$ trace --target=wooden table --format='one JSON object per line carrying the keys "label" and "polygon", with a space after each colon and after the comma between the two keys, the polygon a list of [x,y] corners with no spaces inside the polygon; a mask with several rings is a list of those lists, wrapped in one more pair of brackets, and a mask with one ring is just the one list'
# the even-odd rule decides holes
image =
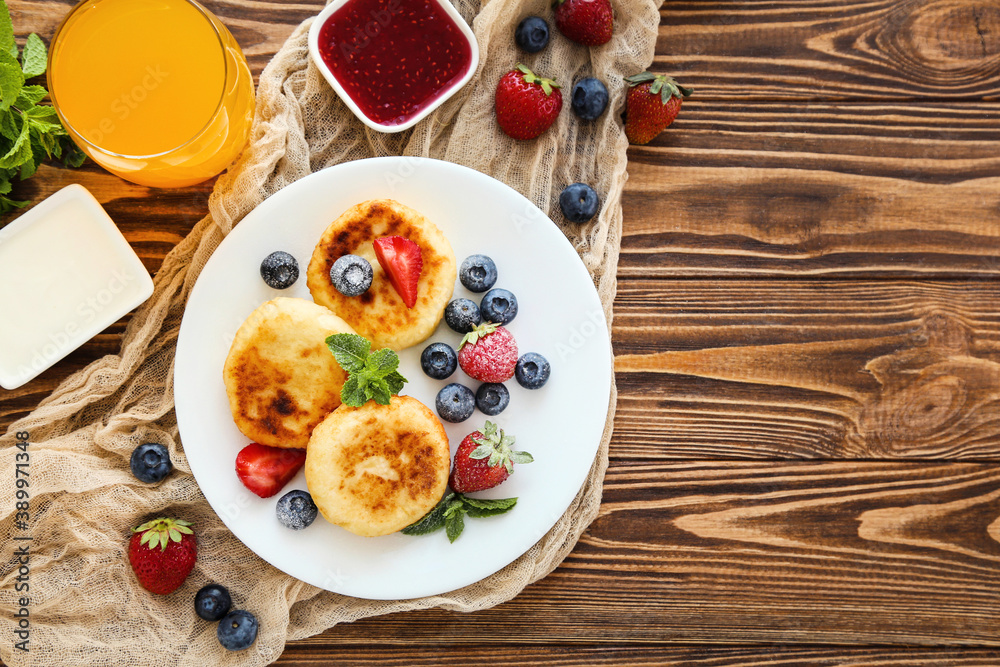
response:
{"label": "wooden table", "polygon": [[[655,69],[674,73],[697,91],[674,127],[648,146],[631,149],[613,336],[620,398],[601,514],[560,569],[501,607],[470,615],[430,610],[357,622],[288,646],[280,665],[555,664],[847,664],[1000,665],[1000,30],[1000,7],[995,0],[708,2],[669,1],[662,11]],[[135,187],[91,165],[78,172],[45,167],[20,192],[37,199],[79,181],[100,199],[152,272],[206,210],[211,183],[172,192]],[[297,23],[318,12],[322,2],[216,0],[205,3],[230,26],[258,73]],[[29,385],[0,395],[0,430],[32,408],[65,377],[102,355],[116,353],[124,323],[119,323]],[[10,0],[16,27],[48,38],[70,3],[56,0]]]}

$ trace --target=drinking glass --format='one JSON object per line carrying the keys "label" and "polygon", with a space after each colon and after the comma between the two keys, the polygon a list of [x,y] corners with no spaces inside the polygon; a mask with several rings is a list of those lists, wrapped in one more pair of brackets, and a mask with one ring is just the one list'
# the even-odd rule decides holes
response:
{"label": "drinking glass", "polygon": [[247,141],[255,105],[252,75],[240,47],[225,26],[195,0],[83,0],[72,9],[55,32],[49,51],[48,81],[51,100],[64,126],[77,145],[98,164],[129,181],[155,187],[180,187],[204,181],[221,172],[238,156]]}

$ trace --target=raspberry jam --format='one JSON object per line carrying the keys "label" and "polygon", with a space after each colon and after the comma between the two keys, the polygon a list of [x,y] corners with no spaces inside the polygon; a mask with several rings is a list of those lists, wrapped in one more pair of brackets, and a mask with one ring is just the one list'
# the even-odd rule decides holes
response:
{"label": "raspberry jam", "polygon": [[331,15],[319,32],[319,51],[324,62],[353,101],[368,118],[382,125],[398,125],[404,123],[438,98],[468,72],[472,59],[471,47],[456,23],[435,0],[350,0]]}

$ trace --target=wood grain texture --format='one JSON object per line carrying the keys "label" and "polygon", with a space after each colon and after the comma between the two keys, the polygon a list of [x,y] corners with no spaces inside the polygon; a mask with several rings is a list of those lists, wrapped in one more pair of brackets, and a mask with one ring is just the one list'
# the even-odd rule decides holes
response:
{"label": "wood grain texture", "polygon": [[[1000,152],[1000,8],[993,0],[671,1],[664,4],[654,70],[671,72],[697,89],[675,125],[648,146],[631,148],[614,332],[619,403],[602,513],[564,565],[508,603],[473,615],[436,610],[363,620],[290,645],[277,664],[497,665],[998,665],[1000,588],[1000,382]],[[37,200],[72,182],[82,182],[107,207],[151,273],[205,212],[212,183],[170,192],[128,184],[90,164],[79,172],[46,166],[17,193]],[[298,23],[319,11],[324,2],[207,0],[244,47],[255,77]],[[61,380],[95,358],[117,351],[125,320],[16,393],[0,391],[0,431],[34,406]],[[34,30],[47,42],[71,0],[9,0],[20,39]]]}
{"label": "wood grain texture", "polygon": [[721,99],[851,100],[920,99],[979,100],[1000,98],[1000,7],[990,0],[895,0],[816,2],[809,0],[768,1],[728,0],[707,3],[693,0],[664,3],[654,67],[678,74],[704,98]]}
{"label": "wood grain texture", "polygon": [[794,280],[772,281],[630,280],[619,284],[613,334],[619,399],[615,433],[616,456],[708,459],[723,458],[1000,458],[1000,283],[994,281],[930,282]]}
{"label": "wood grain texture", "polygon": [[1000,277],[1000,158],[1000,105],[993,103],[953,105],[901,105],[729,103],[691,100],[673,126],[648,145],[630,147],[629,178],[623,199],[624,229],[619,274],[626,277],[683,276],[742,278],[749,276],[926,277]]}
{"label": "wood grain texture", "polygon": [[927,667],[996,667],[1000,662],[1000,651],[987,650],[935,649],[800,647],[769,646],[765,647],[684,648],[640,647],[619,644],[590,647],[567,645],[547,647],[487,644],[455,647],[434,646],[423,648],[394,647],[381,650],[376,656],[367,648],[336,646],[336,630],[312,639],[290,645],[282,656],[280,664],[286,667],[304,667],[346,665],[361,667],[456,667],[474,664],[489,664],[498,667],[586,667],[590,666],[639,667],[738,667],[911,667],[918,664]]}
{"label": "wood grain texture", "polygon": [[601,512],[567,560],[555,572],[499,607],[468,615],[438,610],[394,615],[335,627],[327,636],[341,646],[367,646],[375,636],[382,648],[476,644],[483,636],[498,644],[637,645],[683,643],[716,644],[751,642],[1000,646],[996,609],[1000,595],[1000,466],[962,463],[836,462],[615,462],[608,471]]}

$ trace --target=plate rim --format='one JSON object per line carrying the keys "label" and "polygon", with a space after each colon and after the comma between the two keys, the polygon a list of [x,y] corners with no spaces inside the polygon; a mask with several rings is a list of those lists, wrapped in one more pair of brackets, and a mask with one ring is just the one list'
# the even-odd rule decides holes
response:
{"label": "plate rim", "polygon": [[[383,156],[350,161],[329,166],[306,175],[283,188],[258,204],[238,222],[213,251],[203,267],[189,294],[179,330],[175,360],[181,359],[181,352],[192,337],[184,335],[185,329],[191,327],[188,306],[203,290],[211,289],[200,280],[224,243],[235,234],[237,238],[254,232],[240,232],[242,222],[280,193],[289,198],[299,189],[310,186],[301,184],[324,178],[337,171],[359,168],[407,164],[415,169],[432,164],[434,168],[460,171],[467,177],[479,180],[490,188],[498,188],[541,216],[541,223],[551,225],[557,243],[563,244],[579,260],[573,264],[585,279],[599,308],[597,331],[607,344],[600,347],[605,350],[607,363],[601,372],[607,387],[607,394],[602,413],[603,428],[595,435],[596,443],[593,456],[589,458],[585,474],[564,505],[560,503],[558,514],[539,536],[519,552],[484,575],[466,579],[465,583],[455,586],[426,586],[414,593],[405,595],[358,594],[341,590],[300,577],[256,550],[243,540],[231,524],[234,519],[217,510],[199,482],[186,448],[185,453],[195,481],[212,510],[233,536],[257,556],[288,576],[331,592],[360,599],[379,600],[412,600],[447,594],[487,579],[515,562],[533,548],[561,520],[586,484],[600,451],[613,396],[614,380],[614,358],[611,346],[611,335],[601,299],[592,277],[570,241],[551,219],[522,194],[504,182],[469,167],[455,163],[421,156]],[[180,444],[183,448],[183,422],[187,421],[178,392],[179,377],[183,378],[187,370],[183,364],[174,362],[173,371],[173,386]]]}

